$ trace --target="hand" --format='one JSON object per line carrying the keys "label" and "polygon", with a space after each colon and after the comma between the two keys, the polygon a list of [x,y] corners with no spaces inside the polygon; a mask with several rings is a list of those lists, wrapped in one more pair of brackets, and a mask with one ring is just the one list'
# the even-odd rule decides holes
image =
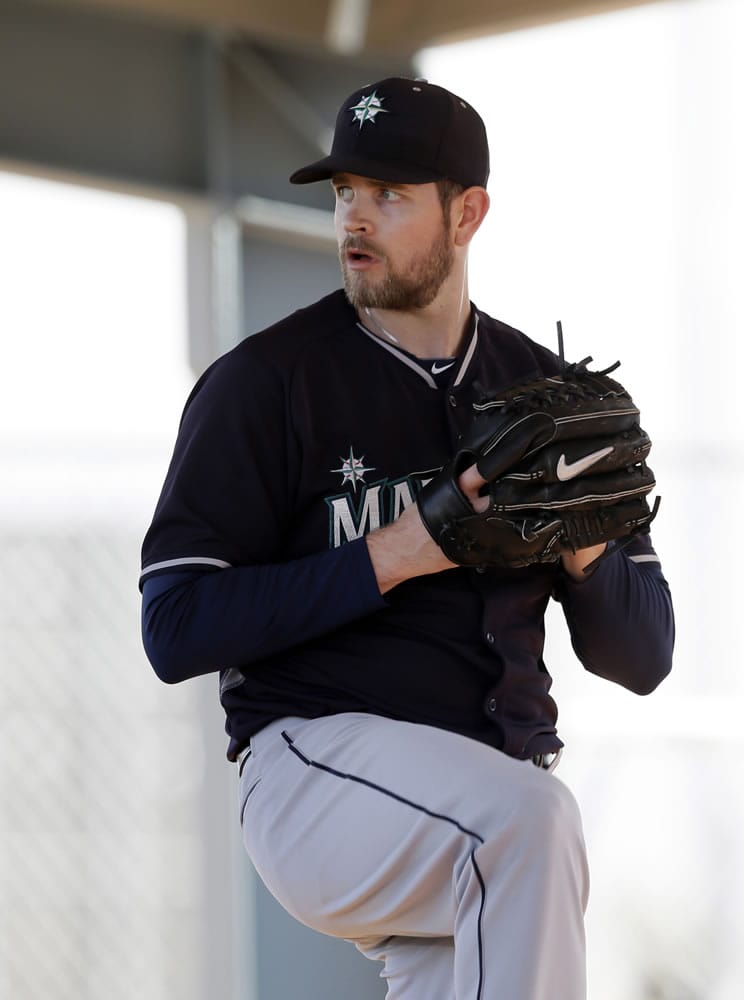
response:
{"label": "hand", "polygon": [[[452,568],[456,565],[448,559],[434,541],[421,520],[418,508],[415,504],[407,508],[395,522],[366,536],[368,550],[381,595],[409,578],[438,572]],[[459,486],[476,512],[482,512],[488,507],[488,498],[479,496],[479,492],[486,482],[474,466],[470,466],[460,477]]]}
{"label": "hand", "polygon": [[488,508],[489,502],[488,496],[481,496],[480,492],[487,482],[478,471],[476,465],[472,465],[463,472],[458,481],[459,487],[465,495],[476,513],[482,513]]}
{"label": "hand", "polygon": [[563,567],[566,572],[574,581],[579,582],[585,581],[591,574],[584,573],[584,568],[604,553],[607,547],[607,542],[597,545],[582,549],[578,549],[575,553],[570,551],[564,550],[561,554],[561,560]]}
{"label": "hand", "polygon": [[[566,550],[561,553],[561,562],[566,573],[576,582],[584,582],[591,574],[584,573],[584,568],[604,553],[607,547],[606,542],[601,544],[581,549],[574,552]],[[480,513],[486,510],[489,502],[488,497],[479,495],[481,488],[486,485],[486,481],[480,474],[474,465],[465,470],[459,480],[459,486],[475,510]]]}
{"label": "hand", "polygon": [[[517,568],[564,559],[569,574],[576,579],[586,579],[585,568],[604,552],[607,541],[647,532],[659,505],[650,508],[646,498],[656,483],[646,460],[652,441],[638,424],[639,411],[622,385],[607,376],[612,368],[592,373],[585,367],[588,360],[564,367],[563,372],[518,383],[504,389],[483,392],[474,404],[472,422],[459,441],[459,449],[445,466],[419,493],[416,500],[424,525],[449,559],[461,566]],[[460,471],[475,461],[478,467]]]}

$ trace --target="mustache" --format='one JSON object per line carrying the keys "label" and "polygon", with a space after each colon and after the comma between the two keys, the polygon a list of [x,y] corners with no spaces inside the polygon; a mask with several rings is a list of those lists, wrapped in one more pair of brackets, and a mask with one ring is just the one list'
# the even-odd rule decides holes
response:
{"label": "mustache", "polygon": [[340,252],[344,253],[348,251],[352,251],[368,253],[383,260],[387,259],[385,254],[371,242],[361,237],[347,236],[340,247]]}

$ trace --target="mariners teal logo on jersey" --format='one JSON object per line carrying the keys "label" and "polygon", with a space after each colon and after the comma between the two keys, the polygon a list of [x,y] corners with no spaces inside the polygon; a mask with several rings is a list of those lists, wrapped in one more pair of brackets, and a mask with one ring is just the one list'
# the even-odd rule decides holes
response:
{"label": "mariners teal logo on jersey", "polygon": [[374,467],[368,467],[364,465],[364,455],[361,459],[357,459],[354,455],[352,446],[350,450],[348,459],[340,458],[341,464],[340,468],[329,470],[335,473],[339,473],[343,475],[342,486],[350,481],[355,492],[356,491],[357,482],[364,483],[364,475],[369,472],[375,471]]}
{"label": "mariners teal logo on jersey", "polygon": [[[434,477],[438,469],[416,473],[397,479],[384,478],[369,484],[362,480],[359,467],[354,473],[354,465],[350,458],[348,475],[345,468],[347,460],[341,468],[331,471],[344,473],[344,482],[351,482],[356,494],[356,482],[363,483],[360,494],[352,495],[349,491],[325,498],[329,513],[329,547],[336,548],[345,543],[360,538],[364,535],[396,520],[409,505],[413,504],[418,491]],[[374,470],[363,466],[361,460],[357,460],[365,473]]]}
{"label": "mariners teal logo on jersey", "polygon": [[357,105],[347,108],[354,113],[353,122],[359,122],[360,130],[367,121],[374,123],[376,116],[380,113],[387,113],[387,110],[382,107],[382,102],[385,98],[379,98],[374,91],[370,96],[362,96]]}

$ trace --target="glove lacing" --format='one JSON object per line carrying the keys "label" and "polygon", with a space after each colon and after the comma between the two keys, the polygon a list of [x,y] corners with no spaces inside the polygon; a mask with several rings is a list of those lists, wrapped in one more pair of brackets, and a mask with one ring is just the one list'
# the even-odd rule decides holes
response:
{"label": "glove lacing", "polygon": [[574,401],[582,401],[592,399],[601,399],[613,394],[612,390],[593,384],[592,377],[604,377],[619,367],[619,361],[600,371],[588,372],[586,367],[593,359],[590,355],[581,361],[567,365],[561,374],[553,377],[554,381],[546,380],[533,387],[526,383],[524,391],[509,398],[486,399],[473,404],[473,408],[479,413],[497,407],[506,415],[515,411],[532,410],[554,407],[558,403],[568,404]]}

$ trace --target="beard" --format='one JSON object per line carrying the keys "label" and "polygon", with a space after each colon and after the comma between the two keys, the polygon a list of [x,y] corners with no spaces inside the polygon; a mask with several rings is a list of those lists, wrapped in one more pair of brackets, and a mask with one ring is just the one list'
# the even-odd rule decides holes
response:
{"label": "beard", "polygon": [[[450,243],[448,226],[443,222],[441,229],[427,253],[423,253],[402,272],[396,272],[391,268],[389,259],[362,238],[349,237],[340,249],[339,254],[345,290],[348,299],[355,308],[410,310],[425,308],[434,300],[442,285],[451,272],[454,261],[454,250]],[[380,258],[386,266],[386,272],[381,280],[374,282],[370,281],[365,272],[351,271],[346,265],[345,251],[350,248],[362,251],[366,249]]]}

